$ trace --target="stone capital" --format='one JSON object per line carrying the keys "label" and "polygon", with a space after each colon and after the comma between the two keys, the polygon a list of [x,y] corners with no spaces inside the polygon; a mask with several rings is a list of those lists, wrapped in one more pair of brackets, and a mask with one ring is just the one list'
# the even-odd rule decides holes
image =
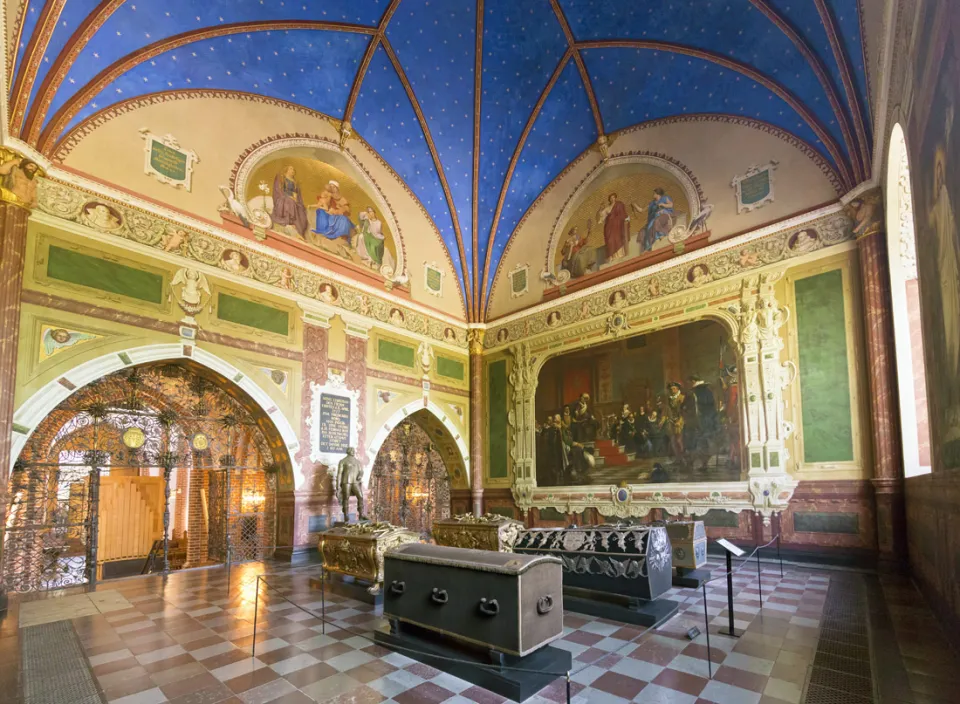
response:
{"label": "stone capital", "polygon": [[37,188],[39,179],[47,174],[40,165],[28,157],[7,147],[0,147],[0,202],[8,204],[30,211],[37,205]]}

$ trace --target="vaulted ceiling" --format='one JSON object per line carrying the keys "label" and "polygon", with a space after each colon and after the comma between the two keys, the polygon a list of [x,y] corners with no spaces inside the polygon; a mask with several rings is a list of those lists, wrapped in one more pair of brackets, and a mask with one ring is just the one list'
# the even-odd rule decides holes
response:
{"label": "vaulted ceiling", "polygon": [[71,130],[114,105],[153,94],[208,89],[257,94],[292,103],[346,122],[386,160],[421,201],[440,232],[461,279],[469,318],[481,319],[499,259],[518,222],[544,188],[599,137],[646,121],[696,114],[750,118],[788,132],[820,153],[834,168],[844,186],[852,187],[867,176],[872,142],[859,0],[199,0],[26,0],[13,24],[14,35],[9,106],[12,132],[49,154]]}

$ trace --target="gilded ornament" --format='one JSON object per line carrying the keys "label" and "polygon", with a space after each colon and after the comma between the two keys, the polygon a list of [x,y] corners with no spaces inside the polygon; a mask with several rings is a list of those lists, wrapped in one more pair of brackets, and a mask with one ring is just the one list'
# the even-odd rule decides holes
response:
{"label": "gilded ornament", "polygon": [[319,546],[325,570],[354,577],[372,583],[367,592],[377,595],[381,590],[383,581],[384,553],[388,550],[405,544],[420,542],[419,536],[412,531],[384,522],[368,522],[337,527],[321,533]]}

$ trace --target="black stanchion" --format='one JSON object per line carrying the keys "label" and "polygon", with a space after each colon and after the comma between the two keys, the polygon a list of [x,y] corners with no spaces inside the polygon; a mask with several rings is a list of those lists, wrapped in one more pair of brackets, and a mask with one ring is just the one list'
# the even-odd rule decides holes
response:
{"label": "black stanchion", "polygon": [[777,555],[780,566],[780,570],[781,580],[784,576],[783,567],[783,562],[781,552],[781,543],[780,534],[778,531],[777,538]]}
{"label": "black stanchion", "polygon": [[322,629],[321,633],[325,635],[326,616],[325,615],[325,568],[321,566],[321,625]]}
{"label": "black stanchion", "polygon": [[704,603],[705,627],[704,632],[705,630],[707,645],[707,652],[708,670],[709,678],[712,679],[712,659],[710,637],[710,627],[708,610],[707,606],[706,585],[705,581],[702,586]]}
{"label": "black stanchion", "polygon": [[758,585],[758,589],[760,600],[760,608],[762,612],[763,601],[762,596],[761,570],[760,555],[760,551],[759,544],[756,551],[757,557],[757,563]]}
{"label": "black stanchion", "polygon": [[728,606],[728,628],[727,632],[722,631],[720,632],[733,637],[739,637],[735,630],[733,586],[732,554],[728,551],[726,554],[727,588],[728,592],[727,596]]}
{"label": "black stanchion", "polygon": [[571,704],[571,680],[570,673],[569,670],[566,674],[566,700],[567,704]]}
{"label": "black stanchion", "polygon": [[257,638],[258,607],[259,600],[260,584],[261,576],[257,574],[256,581],[256,586],[254,610],[254,623],[253,632],[252,653],[252,657],[255,657],[255,653]]}

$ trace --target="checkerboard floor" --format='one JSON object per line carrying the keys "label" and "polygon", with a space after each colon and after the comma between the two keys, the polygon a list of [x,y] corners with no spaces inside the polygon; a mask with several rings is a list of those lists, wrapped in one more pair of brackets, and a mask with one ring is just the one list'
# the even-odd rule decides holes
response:
{"label": "checkerboard floor", "polygon": [[[117,704],[199,704],[398,703],[497,704],[505,699],[375,644],[365,637],[382,621],[374,607],[327,593],[325,635],[319,618],[295,607],[282,597],[319,614],[320,593],[309,585],[320,569],[315,566],[292,568],[270,563],[235,567],[228,590],[226,570],[208,570],[102,583],[97,592],[114,591],[128,601],[130,607],[72,619],[105,700]],[[641,628],[570,612],[565,614],[565,636],[554,644],[574,654],[572,689],[575,702],[595,704],[638,702],[649,704],[798,704],[817,641],[819,622],[831,573],[789,567],[782,578],[778,567],[764,564],[761,579],[763,606],[756,570],[744,569],[734,579],[736,627],[744,632],[737,640],[717,633],[727,622],[725,579],[714,582],[707,587],[706,611],[710,619],[713,677],[708,677],[706,635],[689,642],[685,634],[692,625],[704,630],[703,592],[675,589],[666,596],[680,602],[680,613],[660,628],[635,641]],[[541,704],[565,701],[565,682],[561,678],[527,702]],[[256,576],[263,573],[272,590],[262,590],[257,620],[256,657],[252,657]],[[12,625],[9,617],[0,629],[9,645]],[[722,574],[721,564],[710,564],[715,574]]]}

